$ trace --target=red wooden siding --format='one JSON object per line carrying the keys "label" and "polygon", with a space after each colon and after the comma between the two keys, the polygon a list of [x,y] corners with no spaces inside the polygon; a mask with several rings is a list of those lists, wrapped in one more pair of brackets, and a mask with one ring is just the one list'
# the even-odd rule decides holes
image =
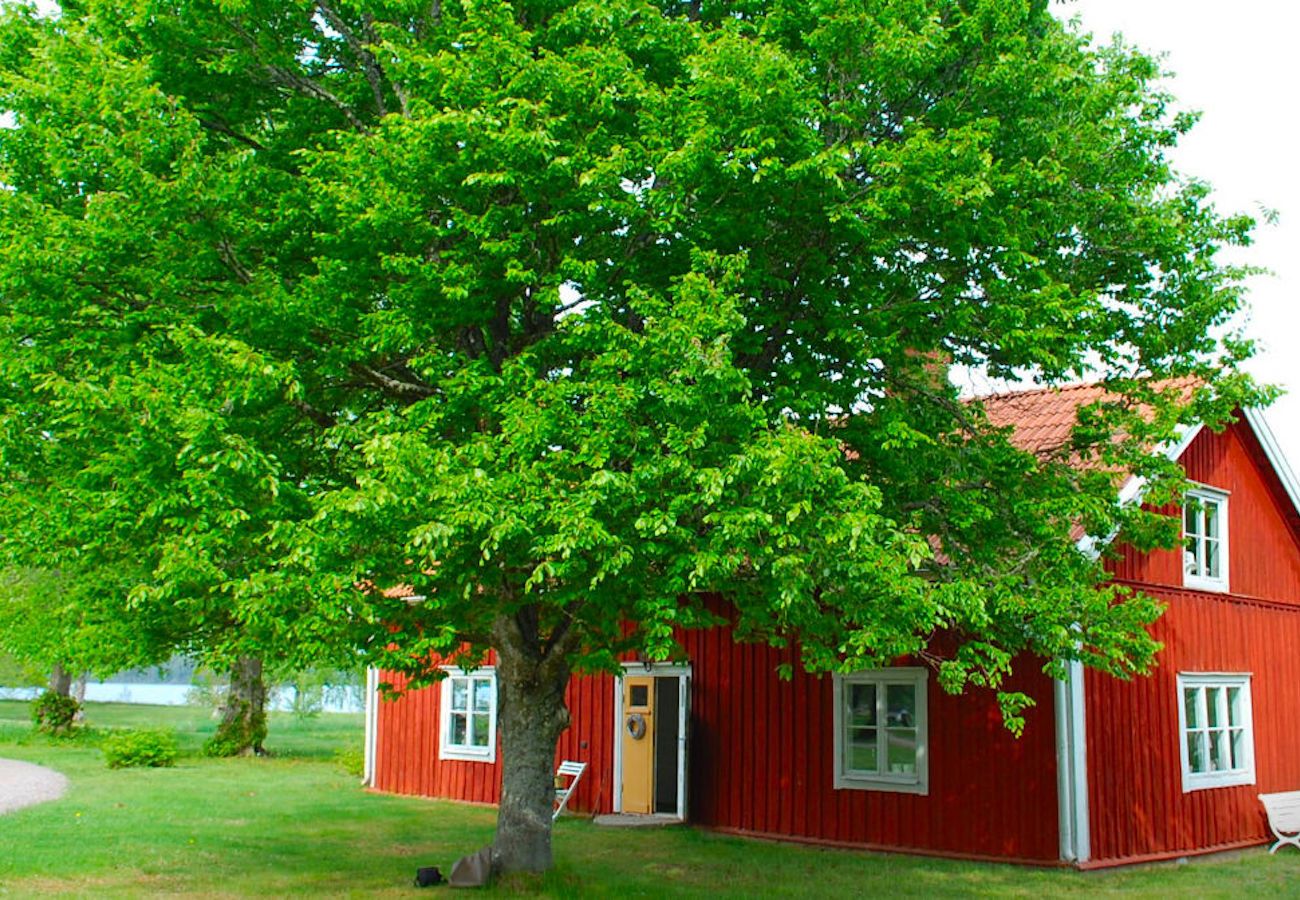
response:
{"label": "red wooden siding", "polygon": [[[439,759],[440,685],[408,692],[396,700],[380,702],[374,788],[381,791],[495,804],[499,799],[501,774],[499,749],[496,763]],[[612,810],[613,679],[609,676],[587,676],[572,679],[565,697],[574,724],[562,734],[557,747],[557,762],[566,758],[590,763],[569,803],[570,809],[605,812]],[[400,676],[386,674],[385,679],[400,689],[404,683]]]}
{"label": "red wooden siding", "polygon": [[[1219,434],[1204,429],[1181,456],[1189,479],[1229,492],[1229,586],[1234,595],[1300,605],[1300,525],[1288,496],[1267,462],[1250,428],[1238,423]],[[1118,580],[1182,588],[1181,551],[1172,550],[1141,554],[1129,548],[1109,567]]]}
{"label": "red wooden siding", "polygon": [[[832,679],[797,673],[790,682],[776,677],[776,665],[793,659],[791,652],[733,642],[729,627],[683,635],[692,664],[688,805],[690,821],[706,826],[820,841],[1038,861],[1055,861],[1058,854],[1052,685],[1033,660],[1024,660],[1009,690],[1025,690],[1040,702],[1028,712],[1026,733],[1017,741],[1005,729],[993,698],[985,692],[957,698],[947,696],[929,679],[929,796],[833,788]],[[439,688],[433,686],[381,703],[374,786],[378,790],[490,803],[499,799],[500,764],[438,760]],[[591,766],[570,805],[577,810],[611,811],[613,799],[613,682],[609,676],[574,678],[567,696],[574,725],[561,736],[557,757],[587,761]]]}
{"label": "red wooden siding", "polygon": [[[1100,861],[1173,854],[1265,840],[1268,832],[1256,793],[1300,788],[1300,754],[1295,750],[1294,725],[1300,718],[1300,556],[1294,509],[1248,428],[1237,424],[1220,435],[1203,430],[1182,457],[1190,479],[1228,491],[1229,594],[1183,590],[1179,553],[1165,550],[1144,556],[1128,550],[1114,568],[1117,579],[1140,587],[1167,604],[1167,611],[1153,628],[1153,635],[1164,644],[1154,675],[1125,682],[1091,672],[1086,676],[1089,786],[1093,859]],[[1176,679],[1179,673],[1250,673],[1257,784],[1183,792]]]}
{"label": "red wooden siding", "polygon": [[718,628],[684,637],[693,667],[690,804],[690,820],[711,827],[840,843],[1038,861],[1055,861],[1059,855],[1056,792],[1055,738],[1051,684],[1033,660],[1022,660],[1010,690],[1024,690],[1039,701],[1027,714],[1026,734],[1017,740],[1006,731],[993,698],[985,692],[950,698],[928,679],[929,795],[922,796],[880,791],[834,789],[831,678],[796,673],[790,682],[776,678],[776,665],[793,660],[792,652],[732,643],[730,629]]}
{"label": "red wooden siding", "polygon": [[[1300,716],[1300,609],[1226,599],[1192,591],[1151,591],[1169,606],[1152,633],[1165,644],[1154,675],[1128,682],[1092,673],[1087,676],[1088,762],[1093,857],[1100,861],[1180,852],[1265,840],[1268,833],[1257,793],[1300,789],[1300,753],[1296,753],[1295,726]],[[1183,792],[1176,678],[1180,672],[1252,673],[1251,690],[1257,784]]]}

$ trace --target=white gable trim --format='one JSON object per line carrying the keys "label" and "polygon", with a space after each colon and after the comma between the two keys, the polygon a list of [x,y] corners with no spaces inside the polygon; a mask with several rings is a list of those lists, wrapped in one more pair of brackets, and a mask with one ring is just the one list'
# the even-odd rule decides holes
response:
{"label": "white gable trim", "polygon": [[1285,489],[1297,513],[1300,514],[1300,485],[1283,454],[1272,431],[1268,425],[1263,410],[1247,407],[1244,411],[1244,420],[1251,428],[1262,447],[1269,462]]}
{"label": "white gable trim", "polygon": [[[1300,481],[1293,472],[1267,422],[1263,410],[1256,408],[1243,408],[1243,419],[1259,442],[1271,467],[1284,487],[1296,513],[1300,516]],[[1160,450],[1162,454],[1172,461],[1178,461],[1205,426],[1197,424],[1192,426],[1182,426],[1178,437]],[[1119,490],[1119,499],[1122,505],[1141,501],[1147,484],[1146,479],[1139,476],[1130,476]],[[1115,537],[1111,534],[1102,539],[1084,535],[1077,543],[1081,551],[1094,558],[1099,554],[1101,547],[1109,543]]]}
{"label": "white gable trim", "polygon": [[[1204,428],[1203,424],[1197,424],[1192,426],[1180,426],[1178,437],[1161,448],[1160,453],[1173,462],[1178,460]],[[1140,476],[1130,476],[1121,488],[1119,494],[1120,504],[1127,504],[1140,501],[1145,491],[1147,480]],[[1104,543],[1109,542],[1109,537]]]}

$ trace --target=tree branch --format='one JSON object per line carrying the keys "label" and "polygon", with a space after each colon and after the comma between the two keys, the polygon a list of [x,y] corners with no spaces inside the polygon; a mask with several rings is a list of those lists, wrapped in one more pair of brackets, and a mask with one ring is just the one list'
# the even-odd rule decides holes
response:
{"label": "tree branch", "polygon": [[[345,42],[357,57],[363,68],[365,76],[371,88],[378,112],[381,116],[387,114],[387,107],[383,94],[383,73],[374,55],[360,39],[345,20],[338,14],[327,0],[317,0],[317,6],[327,23],[342,36]],[[366,35],[368,41],[375,43],[373,29],[367,28],[370,33]]]}
{"label": "tree branch", "polygon": [[422,382],[407,381],[392,377],[377,369],[361,364],[353,364],[353,371],[364,378],[367,382],[399,396],[423,398],[436,395],[437,391],[432,387]]}
{"label": "tree branch", "polygon": [[267,152],[268,148],[256,140],[236,131],[229,125],[217,119],[198,117],[199,124],[206,129],[223,134],[255,150]]}
{"label": "tree branch", "polygon": [[356,114],[353,108],[326,88],[308,78],[282,66],[266,63],[265,69],[271,77],[273,82],[296,91],[306,96],[325,101],[338,109],[355,129],[368,136],[372,134],[371,130]]}

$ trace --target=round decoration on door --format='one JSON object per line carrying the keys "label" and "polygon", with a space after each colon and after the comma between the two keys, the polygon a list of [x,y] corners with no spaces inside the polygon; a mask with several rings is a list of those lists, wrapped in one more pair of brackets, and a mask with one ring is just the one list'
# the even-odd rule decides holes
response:
{"label": "round decoration on door", "polygon": [[636,740],[640,740],[645,736],[646,730],[646,724],[644,716],[638,713],[634,713],[628,716],[626,723],[626,728],[629,736]]}

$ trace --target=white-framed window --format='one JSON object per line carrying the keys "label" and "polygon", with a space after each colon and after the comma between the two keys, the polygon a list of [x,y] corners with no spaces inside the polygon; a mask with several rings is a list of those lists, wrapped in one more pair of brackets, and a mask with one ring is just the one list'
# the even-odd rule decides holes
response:
{"label": "white-framed window", "polygon": [[441,710],[439,759],[494,762],[496,753],[496,685],[495,670],[489,666],[470,672],[449,668],[441,686]]}
{"label": "white-framed window", "polygon": [[1255,783],[1250,674],[1214,674],[1180,673],[1177,679],[1183,787],[1184,792],[1201,789]]}
{"label": "white-framed window", "polygon": [[1228,591],[1228,495],[1224,492],[1209,488],[1200,487],[1186,492],[1183,508],[1183,553],[1184,585],[1198,589],[1220,591]]}
{"label": "white-framed window", "polygon": [[928,794],[927,725],[927,669],[900,667],[833,676],[835,747],[835,788],[889,791]]}

